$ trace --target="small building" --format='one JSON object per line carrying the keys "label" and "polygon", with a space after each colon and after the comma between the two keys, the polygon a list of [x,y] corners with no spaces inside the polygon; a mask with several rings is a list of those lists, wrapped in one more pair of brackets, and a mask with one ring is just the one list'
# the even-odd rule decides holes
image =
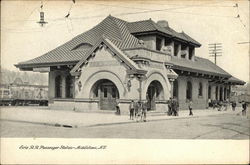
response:
{"label": "small building", "polygon": [[31,60],[19,63],[15,66],[24,71],[32,71],[49,72],[49,104],[51,108],[89,111],[114,110],[117,102],[120,102],[121,113],[127,113],[131,100],[143,100],[147,101],[149,111],[166,111],[168,98],[173,97],[177,98],[181,109],[186,109],[189,100],[192,100],[195,109],[205,109],[208,105],[208,100],[227,100],[230,95],[230,85],[245,83],[241,81],[235,82],[230,81],[231,75],[207,59],[196,56],[195,49],[202,45],[184,32],[179,33],[170,28],[167,21],[158,21],[156,24],[152,19],[135,22],[128,22],[109,15],[101,22],[91,29],[75,37],[71,40],[49,52],[41,56]]}

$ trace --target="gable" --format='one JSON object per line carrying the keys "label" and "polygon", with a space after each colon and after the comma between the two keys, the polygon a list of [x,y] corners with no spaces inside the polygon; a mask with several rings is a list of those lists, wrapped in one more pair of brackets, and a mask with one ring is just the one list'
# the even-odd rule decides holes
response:
{"label": "gable", "polygon": [[[106,61],[109,57],[111,61],[115,59],[119,61],[119,63],[124,64],[130,72],[135,73],[145,74],[148,71],[141,69],[128,57],[118,48],[108,39],[101,38],[88,52],[74,67],[70,72],[73,76],[79,75],[81,70],[81,68],[83,65],[87,65],[90,61],[91,59],[95,59],[93,58],[97,55],[97,58],[95,60],[103,61],[105,59]],[[107,52],[99,53],[97,52],[102,49],[107,49],[107,51],[111,54],[107,55]],[[96,54],[101,54],[99,55]]]}
{"label": "gable", "polygon": [[96,51],[94,56],[90,59],[89,60],[87,67],[100,67],[111,66],[109,67],[118,66],[123,66],[127,68],[125,69],[129,69],[127,65],[121,62],[121,60],[116,56],[115,56],[113,52],[112,52],[104,46]]}

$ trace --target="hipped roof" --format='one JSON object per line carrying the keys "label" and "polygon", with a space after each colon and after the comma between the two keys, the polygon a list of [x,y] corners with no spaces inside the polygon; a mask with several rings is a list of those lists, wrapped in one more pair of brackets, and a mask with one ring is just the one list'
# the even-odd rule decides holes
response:
{"label": "hipped roof", "polygon": [[[56,48],[41,56],[28,61],[18,63],[16,67],[23,69],[25,68],[32,69],[33,67],[37,67],[50,66],[64,64],[76,64],[80,61],[86,57],[91,50],[91,46],[93,47],[103,38],[106,39],[120,51],[131,48],[136,48],[141,47],[137,38],[132,35],[133,33],[151,31],[160,31],[166,34],[172,35],[183,40],[194,43],[199,44],[199,43],[183,32],[184,33],[178,33],[169,27],[165,28],[161,27],[155,23],[150,19],[150,20],[134,22],[127,22],[112,16],[108,16],[101,22],[91,29],[75,37],[71,40]],[[231,77],[231,75],[210,61],[206,59],[198,57],[195,57],[195,61],[172,57],[171,63],[174,65],[173,67],[178,69],[194,71],[227,77]],[[90,45],[90,47],[86,49],[76,49],[80,44],[85,44]]]}

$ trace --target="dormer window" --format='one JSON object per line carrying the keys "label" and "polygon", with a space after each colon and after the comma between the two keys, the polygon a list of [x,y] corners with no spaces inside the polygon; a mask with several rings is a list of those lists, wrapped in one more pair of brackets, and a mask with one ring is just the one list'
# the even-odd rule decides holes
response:
{"label": "dormer window", "polygon": [[175,43],[174,46],[174,56],[177,56],[178,54],[178,49],[179,45]]}
{"label": "dormer window", "polygon": [[91,44],[87,43],[82,43],[78,45],[71,50],[74,50],[79,49],[77,50],[84,49],[89,49],[93,46]]}
{"label": "dormer window", "polygon": [[189,50],[189,60],[193,60],[192,59],[194,55],[194,47],[191,47],[190,45]]}
{"label": "dormer window", "polygon": [[162,47],[162,39],[158,37],[156,37],[156,50],[160,51]]}
{"label": "dormer window", "polygon": [[187,54],[186,49],[187,49],[187,45],[181,45],[181,58],[186,58]]}

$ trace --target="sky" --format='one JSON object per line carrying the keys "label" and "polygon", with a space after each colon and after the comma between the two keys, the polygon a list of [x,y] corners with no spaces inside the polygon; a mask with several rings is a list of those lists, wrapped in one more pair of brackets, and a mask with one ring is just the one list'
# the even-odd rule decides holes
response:
{"label": "sky", "polygon": [[[156,0],[152,1],[94,1],[85,1],[75,0],[74,4],[72,0],[62,1],[49,1],[43,0],[42,2],[45,15],[45,21],[49,22],[43,27],[38,25],[41,1],[1,1],[1,67],[11,70],[19,70],[14,67],[14,64],[40,56],[71,39],[75,36],[82,33],[96,25],[109,15],[115,16],[128,22],[151,19],[156,22],[159,20],[167,20],[170,27],[179,32],[183,31],[202,44],[202,47],[196,49],[196,55],[214,61],[213,57],[209,56],[208,44],[213,43],[222,43],[222,56],[217,58],[217,64],[229,73],[242,80],[249,82],[249,0],[199,0],[193,1],[189,0],[181,1],[160,1]],[[68,13],[70,13],[69,18],[64,18]]]}

